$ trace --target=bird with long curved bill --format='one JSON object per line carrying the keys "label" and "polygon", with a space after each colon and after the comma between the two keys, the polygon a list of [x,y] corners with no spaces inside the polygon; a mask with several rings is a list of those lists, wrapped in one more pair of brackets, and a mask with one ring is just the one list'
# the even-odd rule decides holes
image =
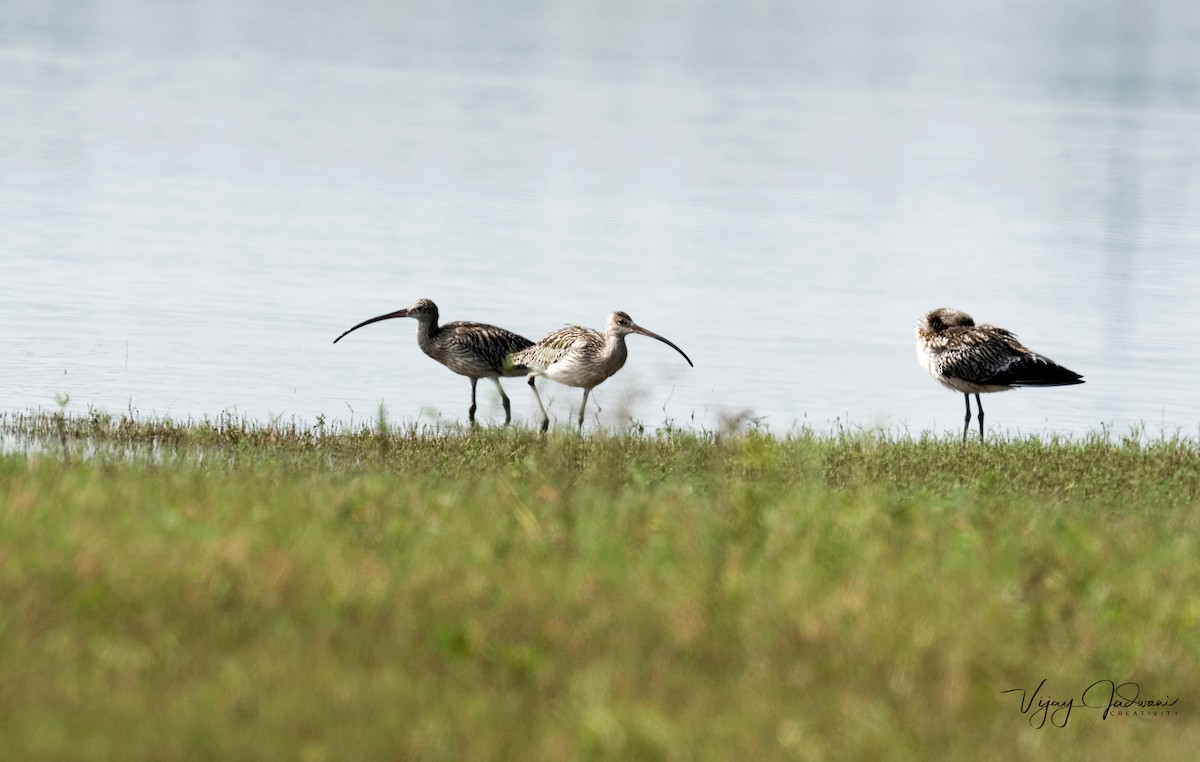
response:
{"label": "bird with long curved bill", "polygon": [[1022,387],[1045,387],[1084,384],[1082,376],[1023,346],[1009,330],[992,325],[976,325],[971,316],[959,310],[940,308],[926,313],[916,325],[916,350],[920,363],[941,384],[964,395],[966,406],[963,435],[965,443],[971,420],[970,394],[974,394],[977,403],[980,440],[984,438],[984,413],[979,395]]}
{"label": "bird with long curved bill", "polygon": [[406,308],[371,318],[350,328],[334,340],[335,344],[351,332],[370,324],[394,318],[413,318],[417,320],[417,343],[423,352],[455,373],[468,377],[471,384],[471,402],[468,412],[469,421],[474,424],[476,408],[476,387],[478,379],[487,378],[494,382],[500,395],[505,413],[505,426],[511,422],[510,401],[499,382],[500,377],[524,376],[528,371],[526,367],[512,363],[511,358],[514,353],[533,346],[533,342],[513,332],[488,324],[460,321],[438,325],[439,311],[435,303],[427,299],[419,299]]}
{"label": "bird with long curved bill", "polygon": [[634,323],[628,314],[617,310],[608,317],[604,333],[580,326],[569,326],[550,333],[534,345],[513,355],[513,362],[529,369],[528,381],[542,416],[541,431],[547,431],[549,420],[536,386],[537,377],[542,376],[568,386],[583,388],[584,392],[578,418],[578,427],[582,431],[587,401],[591,390],[623,368],[627,358],[626,335],[639,334],[653,338],[673,348],[694,368],[692,361],[679,347],[667,339]]}

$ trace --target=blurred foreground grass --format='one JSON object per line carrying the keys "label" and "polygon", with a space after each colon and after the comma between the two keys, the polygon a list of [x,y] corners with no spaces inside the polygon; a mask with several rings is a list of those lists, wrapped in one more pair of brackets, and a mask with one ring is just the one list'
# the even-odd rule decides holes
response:
{"label": "blurred foreground grass", "polygon": [[[756,434],[538,435],[522,430],[431,431],[250,425],[230,419],[187,423],[9,413],[0,423],[0,759],[432,759],[873,759],[1196,758],[1200,742],[1200,447],[1192,440],[1055,442],[1028,439],[962,446],[952,439],[897,439],[871,433],[777,438]],[[1084,688],[1102,679],[1138,682],[1142,698],[1178,698],[1171,715],[1111,716],[1078,705]],[[1065,727],[1033,727],[1012,688],[1035,689],[1046,678],[1040,698],[1076,701]]]}

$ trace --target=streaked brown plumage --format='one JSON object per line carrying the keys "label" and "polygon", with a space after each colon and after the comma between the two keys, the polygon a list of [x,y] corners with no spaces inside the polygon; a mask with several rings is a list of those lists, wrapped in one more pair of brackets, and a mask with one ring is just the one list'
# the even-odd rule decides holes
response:
{"label": "streaked brown plumage", "polygon": [[970,315],[958,310],[940,307],[924,315],[916,326],[916,348],[919,361],[935,379],[952,390],[964,393],[966,412],[963,436],[965,442],[971,419],[970,394],[976,394],[981,441],[983,437],[984,414],[979,394],[1002,391],[1025,386],[1058,386],[1084,383],[1082,376],[1023,346],[1010,331],[993,325],[976,325]]}
{"label": "streaked brown plumage", "polygon": [[438,307],[429,299],[418,299],[407,308],[375,317],[359,323],[336,338],[334,344],[351,332],[369,324],[393,318],[412,317],[418,321],[417,338],[419,347],[427,355],[456,373],[469,377],[471,385],[471,402],[468,413],[470,422],[474,422],[476,407],[476,383],[481,378],[489,378],[495,383],[502,399],[506,426],[511,420],[510,402],[498,380],[501,376],[521,376],[529,371],[524,366],[513,365],[510,360],[511,354],[532,346],[533,342],[513,332],[488,324],[459,321],[438,326]]}
{"label": "streaked brown plumage", "polygon": [[651,337],[669,345],[682,355],[691,367],[692,362],[680,348],[665,338],[635,324],[627,313],[617,311],[608,316],[604,335],[587,327],[571,326],[557,330],[547,335],[535,345],[513,355],[512,362],[529,368],[529,383],[542,414],[541,431],[547,431],[549,419],[536,388],[536,376],[541,375],[565,385],[584,388],[584,394],[578,417],[578,426],[582,430],[587,401],[591,390],[621,369],[627,360],[626,336],[635,333]]}

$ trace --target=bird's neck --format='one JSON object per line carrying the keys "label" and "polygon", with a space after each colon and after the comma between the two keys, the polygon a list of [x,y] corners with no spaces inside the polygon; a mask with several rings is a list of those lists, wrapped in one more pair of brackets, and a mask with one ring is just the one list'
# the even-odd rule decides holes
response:
{"label": "bird's neck", "polygon": [[627,349],[624,335],[616,335],[610,334],[606,336],[604,352],[606,363],[605,362],[607,376],[611,376],[621,369],[625,363],[627,358]]}
{"label": "bird's neck", "polygon": [[419,321],[417,331],[418,344],[425,353],[432,356],[432,350],[436,338],[440,330],[436,320],[429,318]]}

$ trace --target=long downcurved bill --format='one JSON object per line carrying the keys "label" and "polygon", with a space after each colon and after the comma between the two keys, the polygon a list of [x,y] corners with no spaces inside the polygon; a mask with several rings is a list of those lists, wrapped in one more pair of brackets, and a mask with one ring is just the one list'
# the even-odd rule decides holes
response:
{"label": "long downcurved bill", "polygon": [[408,309],[402,309],[400,310],[371,318],[360,323],[347,330],[334,340],[335,344],[348,334],[360,328],[373,323],[389,319],[408,317]]}
{"label": "long downcurved bill", "polygon": [[694,365],[688,356],[677,345],[665,338],[653,332],[636,325],[631,327],[633,332],[656,339],[666,344],[676,350],[688,362],[689,366],[694,367]]}

